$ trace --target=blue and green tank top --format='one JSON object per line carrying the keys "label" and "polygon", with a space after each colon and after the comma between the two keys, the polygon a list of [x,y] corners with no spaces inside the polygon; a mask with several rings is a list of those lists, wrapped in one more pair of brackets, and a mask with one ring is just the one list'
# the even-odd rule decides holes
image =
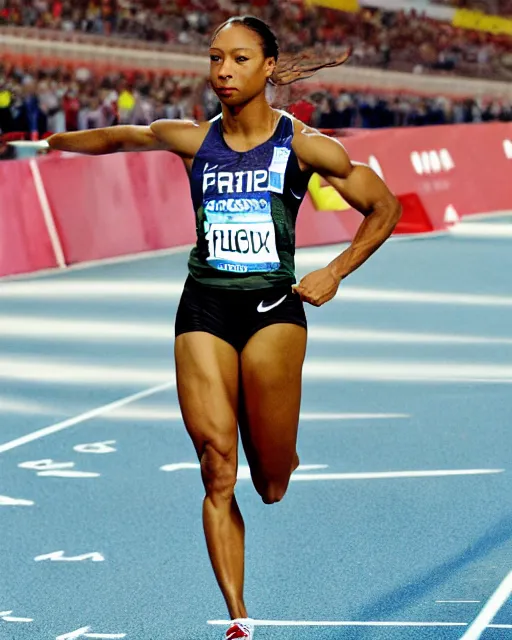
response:
{"label": "blue and green tank top", "polygon": [[220,115],[213,119],[209,130],[193,162],[190,177],[192,198],[196,217],[197,242],[189,257],[189,273],[198,281],[208,286],[235,289],[256,289],[295,283],[295,224],[299,208],[306,193],[310,174],[302,171],[292,147],[294,131],[293,119],[282,111],[274,133],[269,140],[246,152],[238,152],[231,149],[224,140]]}

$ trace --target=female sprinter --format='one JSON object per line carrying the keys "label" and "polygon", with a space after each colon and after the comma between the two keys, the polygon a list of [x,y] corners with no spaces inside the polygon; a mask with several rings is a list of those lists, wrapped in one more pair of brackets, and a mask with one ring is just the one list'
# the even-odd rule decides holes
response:
{"label": "female sprinter", "polygon": [[[189,272],[176,317],[175,357],[178,395],[184,422],[199,458],[204,486],[203,522],[209,556],[232,621],[224,639],[253,638],[254,626],[244,603],[244,524],[234,493],[237,475],[239,430],[255,487],[265,504],[277,503],[285,495],[291,475],[299,463],[296,448],[301,392],[301,377],[306,348],[306,320],[303,301],[318,307],[334,297],[341,281],[368,259],[391,234],[400,216],[400,205],[379,177],[369,167],[351,162],[342,144],[313,130],[287,114],[271,108],[265,97],[266,84],[272,77],[283,84],[309,74],[326,64],[285,65],[277,75],[278,44],[268,25],[253,17],[236,17],[219,26],[212,37],[210,53],[210,81],[222,104],[222,113],[209,122],[159,120],[147,127],[122,126],[50,136],[50,148],[93,154],[121,151],[169,150],[181,157],[188,172],[197,225],[197,243],[189,256]],[[323,176],[338,190],[344,199],[366,216],[350,246],[329,264],[295,283],[294,266],[295,220],[313,171]]]}

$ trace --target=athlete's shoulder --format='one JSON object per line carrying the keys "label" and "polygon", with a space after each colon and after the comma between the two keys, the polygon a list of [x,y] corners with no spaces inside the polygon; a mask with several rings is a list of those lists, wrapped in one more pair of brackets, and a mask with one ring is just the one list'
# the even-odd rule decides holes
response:
{"label": "athlete's shoulder", "polygon": [[293,149],[302,167],[316,167],[319,163],[320,159],[332,158],[345,161],[348,157],[345,149],[340,141],[323,133],[315,128],[305,124],[295,117],[288,114],[293,119],[294,133],[292,144]]}
{"label": "athlete's shoulder", "polygon": [[161,119],[153,122],[150,127],[155,136],[166,144],[169,151],[171,151],[184,158],[192,158],[199,150],[211,126],[211,122],[208,121],[200,122],[193,120]]}

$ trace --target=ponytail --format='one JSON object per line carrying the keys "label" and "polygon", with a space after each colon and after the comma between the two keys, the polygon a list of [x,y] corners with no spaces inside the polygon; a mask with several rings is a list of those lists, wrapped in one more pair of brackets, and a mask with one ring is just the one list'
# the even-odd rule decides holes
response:
{"label": "ponytail", "polygon": [[294,54],[282,54],[276,64],[275,69],[270,79],[271,84],[278,86],[286,85],[312,77],[318,71],[324,68],[336,67],[345,63],[349,58],[352,52],[351,47],[340,55],[333,57],[328,57],[323,59],[317,54],[310,51]]}

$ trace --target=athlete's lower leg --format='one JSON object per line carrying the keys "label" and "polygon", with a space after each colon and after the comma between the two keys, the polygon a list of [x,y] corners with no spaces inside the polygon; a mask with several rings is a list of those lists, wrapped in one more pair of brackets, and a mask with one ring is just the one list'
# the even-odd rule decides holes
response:
{"label": "athlete's lower leg", "polygon": [[234,488],[236,480],[236,469],[223,456],[212,450],[206,450],[201,462],[206,494],[203,504],[203,523],[207,546],[213,569],[218,583],[225,600],[231,619],[248,617],[243,598],[245,535],[244,522],[234,494]]}

